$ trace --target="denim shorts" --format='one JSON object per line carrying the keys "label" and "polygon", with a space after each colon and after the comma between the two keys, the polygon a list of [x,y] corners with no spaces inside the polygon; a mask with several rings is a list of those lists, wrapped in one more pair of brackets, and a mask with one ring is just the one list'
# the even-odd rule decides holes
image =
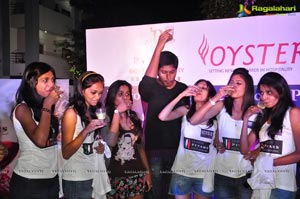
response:
{"label": "denim shorts", "polygon": [[272,189],[270,197],[270,199],[295,199],[296,197],[296,192],[287,191],[287,190],[278,189],[276,188],[277,189]]}
{"label": "denim shorts", "polygon": [[176,195],[185,195],[190,194],[193,192],[199,195],[207,197],[211,197],[213,196],[213,192],[209,193],[203,192],[202,189],[203,182],[203,178],[196,178],[188,177],[174,173],[173,172],[171,179],[169,190],[169,194]]}
{"label": "denim shorts", "polygon": [[63,180],[62,182],[63,186],[63,190],[64,196],[66,199],[90,199],[92,195],[93,188],[92,187],[92,181],[94,180],[90,179],[92,180],[80,181],[73,181]]}

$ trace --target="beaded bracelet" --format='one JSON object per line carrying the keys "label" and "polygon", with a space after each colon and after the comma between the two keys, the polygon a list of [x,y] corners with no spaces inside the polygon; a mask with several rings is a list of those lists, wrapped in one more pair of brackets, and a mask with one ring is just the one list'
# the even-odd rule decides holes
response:
{"label": "beaded bracelet", "polygon": [[43,111],[47,112],[51,114],[51,110],[47,108],[44,108],[44,107],[40,110]]}

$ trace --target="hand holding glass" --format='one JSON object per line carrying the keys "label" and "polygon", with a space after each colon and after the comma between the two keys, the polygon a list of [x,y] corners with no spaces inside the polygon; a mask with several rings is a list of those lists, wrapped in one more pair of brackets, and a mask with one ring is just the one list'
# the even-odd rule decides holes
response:
{"label": "hand holding glass", "polygon": [[258,107],[261,109],[265,109],[266,108],[263,102],[262,101],[258,101],[257,106]]}
{"label": "hand holding glass", "polygon": [[173,41],[172,42],[176,41],[174,39],[174,27],[170,25],[169,25],[165,27],[165,30],[170,30],[168,31],[169,33],[170,34],[172,35],[172,40],[169,41],[169,42]]}
{"label": "hand holding glass", "polygon": [[229,85],[226,86],[222,88],[225,93],[226,94],[222,96],[220,100],[222,101],[226,98],[225,97],[231,96],[234,91],[235,91],[234,86],[229,84]]}
{"label": "hand holding glass", "polygon": [[96,110],[96,114],[97,118],[104,121],[106,118],[106,112],[104,108],[100,108]]}

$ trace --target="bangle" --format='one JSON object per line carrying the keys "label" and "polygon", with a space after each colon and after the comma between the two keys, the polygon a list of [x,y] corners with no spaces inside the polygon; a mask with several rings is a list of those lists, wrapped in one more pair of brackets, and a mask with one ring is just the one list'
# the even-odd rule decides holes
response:
{"label": "bangle", "polygon": [[217,103],[214,101],[213,101],[210,97],[209,101],[212,106],[213,106]]}
{"label": "bangle", "polygon": [[51,114],[51,110],[47,108],[44,107],[40,110],[43,111],[47,112]]}

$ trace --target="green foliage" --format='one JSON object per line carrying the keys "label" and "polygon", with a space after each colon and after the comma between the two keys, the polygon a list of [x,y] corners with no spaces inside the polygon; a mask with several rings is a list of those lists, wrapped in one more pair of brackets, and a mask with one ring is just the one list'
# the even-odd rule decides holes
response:
{"label": "green foliage", "polygon": [[205,0],[207,1],[202,1],[200,7],[201,12],[205,19],[215,19],[228,18],[232,18],[237,16],[237,12],[239,7],[239,1],[235,0],[215,0],[213,1],[209,0]]}
{"label": "green foliage", "polygon": [[73,75],[73,78],[78,78],[81,74],[82,72],[86,71],[86,49],[85,34],[83,30],[73,30],[69,33],[68,38],[69,36],[70,40],[66,40],[59,42],[54,43],[57,47],[61,47],[63,52],[63,56],[66,60],[70,67],[69,70]]}

